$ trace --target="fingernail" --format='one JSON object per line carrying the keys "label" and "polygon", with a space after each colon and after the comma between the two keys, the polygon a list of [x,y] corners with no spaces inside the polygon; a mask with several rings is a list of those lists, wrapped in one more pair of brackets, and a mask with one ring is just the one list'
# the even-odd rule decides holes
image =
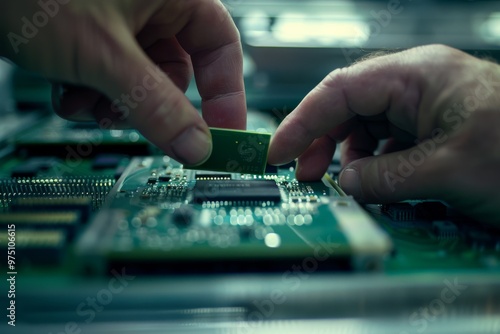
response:
{"label": "fingernail", "polygon": [[196,127],[192,127],[186,130],[173,141],[171,145],[172,149],[178,160],[183,163],[195,166],[205,162],[211,154],[212,150],[212,141],[210,136],[200,129]]}
{"label": "fingernail", "polygon": [[363,194],[360,179],[359,174],[356,169],[351,168],[347,168],[341,172],[339,178],[340,184],[343,190],[350,195],[358,199],[363,198]]}

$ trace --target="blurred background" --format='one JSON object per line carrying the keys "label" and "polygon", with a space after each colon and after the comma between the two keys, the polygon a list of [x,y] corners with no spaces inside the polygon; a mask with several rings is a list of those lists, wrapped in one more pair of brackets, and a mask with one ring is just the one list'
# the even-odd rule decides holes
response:
{"label": "blurred background", "polygon": [[350,65],[357,60],[377,50],[400,50],[426,44],[441,43],[466,51],[477,56],[498,59],[500,43],[500,5],[498,1],[415,1],[409,0],[389,1],[300,1],[296,0],[250,1],[227,0],[227,4],[235,19],[241,32],[247,58],[247,85],[250,106],[264,109],[294,107],[304,95],[332,70]]}
{"label": "blurred background", "polygon": [[[350,65],[358,59],[377,50],[400,50],[426,44],[441,43],[463,50],[480,57],[500,58],[500,1],[444,0],[437,1],[423,0],[377,0],[373,1],[321,0],[223,0],[240,29],[245,53],[245,78],[248,97],[248,106],[253,109],[289,111],[295,107],[306,94],[332,70]],[[1,66],[0,81],[13,76],[15,100],[23,107],[32,107],[35,103],[48,104],[50,100],[50,89],[46,81],[16,70],[13,74],[11,67]],[[200,100],[194,83],[187,93],[195,105],[199,106]],[[3,112],[12,110],[12,100],[2,98]]]}

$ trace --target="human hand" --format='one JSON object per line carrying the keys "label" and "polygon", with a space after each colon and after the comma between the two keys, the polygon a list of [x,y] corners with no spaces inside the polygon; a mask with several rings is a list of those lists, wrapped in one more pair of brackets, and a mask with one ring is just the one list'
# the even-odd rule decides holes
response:
{"label": "human hand", "polygon": [[[1,52],[19,65],[66,84],[61,92],[55,90],[54,101],[56,112],[64,118],[79,121],[97,120],[100,126],[107,129],[133,127],[170,156],[182,162],[194,165],[200,163],[209,156],[212,146],[208,126],[241,129],[246,129],[246,111],[242,67],[242,50],[238,32],[228,12],[219,0],[150,0],[146,1],[128,0],[17,0],[1,2],[0,9],[3,14],[0,31],[5,31],[8,38],[4,38],[0,45]],[[202,98],[203,120],[184,94],[193,72]]]}
{"label": "human hand", "polygon": [[[498,222],[500,215],[500,130],[500,68],[496,64],[476,58],[449,47],[432,45],[367,60],[347,68],[336,70],[324,79],[283,122],[276,132],[270,147],[269,162],[273,164],[287,163],[298,156],[297,178],[301,180],[319,179],[325,173],[335,150],[336,143],[342,141],[342,164],[344,168],[339,177],[341,188],[363,202],[386,203],[410,199],[429,198],[442,199],[469,215],[483,221]],[[374,155],[381,139],[389,139],[378,155]]]}

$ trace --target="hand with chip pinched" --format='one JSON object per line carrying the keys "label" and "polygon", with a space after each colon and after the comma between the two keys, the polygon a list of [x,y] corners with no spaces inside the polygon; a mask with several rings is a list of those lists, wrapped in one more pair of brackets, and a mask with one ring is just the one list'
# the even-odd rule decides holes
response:
{"label": "hand with chip pinched", "polygon": [[[169,155],[182,162],[195,165],[207,159],[212,149],[212,143],[208,126],[241,129],[246,128],[246,111],[242,67],[242,51],[239,34],[228,12],[219,0],[17,0],[1,2],[0,30],[4,36],[0,44],[0,55],[8,58],[21,66],[38,72],[54,80],[64,83],[63,89],[55,89],[54,102],[56,112],[64,118],[80,121],[96,120],[103,129],[134,127],[153,143]],[[184,94],[193,72],[203,101],[203,120]]]}
{"label": "hand with chip pinched", "polygon": [[[431,198],[444,200],[471,217],[488,222],[500,223],[500,67],[492,62],[478,59],[454,49],[439,45],[431,45],[366,60],[350,67],[336,70],[326,77],[282,123],[271,143],[269,162],[273,164],[287,163],[298,156],[297,178],[301,180],[319,179],[326,171],[336,147],[336,142],[341,142],[343,170],[338,178],[342,188],[360,201],[374,203],[394,202],[407,199]],[[384,146],[379,148],[382,139],[388,139]]]}

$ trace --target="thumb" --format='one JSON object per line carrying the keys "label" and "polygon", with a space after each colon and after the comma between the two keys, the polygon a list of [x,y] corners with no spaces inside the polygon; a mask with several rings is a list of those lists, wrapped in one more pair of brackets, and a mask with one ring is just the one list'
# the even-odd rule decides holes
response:
{"label": "thumb", "polygon": [[408,199],[431,198],[442,198],[446,187],[446,176],[449,172],[450,159],[445,158],[446,151],[437,146],[430,139],[418,145],[403,151],[360,159],[353,162],[346,166],[339,176],[340,186],[350,195],[363,202],[370,203],[389,203]]}
{"label": "thumb", "polygon": [[[195,165],[204,161],[210,155],[212,147],[211,137],[208,127],[199,114],[183,93],[167,75],[159,69],[144,52],[129,31],[122,31],[112,45],[99,48],[97,60],[95,54],[91,59],[93,64],[86,64],[86,68],[94,68],[94,80],[90,79],[94,87],[104,93],[112,102],[110,110],[115,115],[109,115],[107,120],[110,124],[119,115],[120,121],[124,121],[139,131],[149,140],[167,154],[181,162]],[[100,120],[101,126],[107,115],[96,115]]]}

